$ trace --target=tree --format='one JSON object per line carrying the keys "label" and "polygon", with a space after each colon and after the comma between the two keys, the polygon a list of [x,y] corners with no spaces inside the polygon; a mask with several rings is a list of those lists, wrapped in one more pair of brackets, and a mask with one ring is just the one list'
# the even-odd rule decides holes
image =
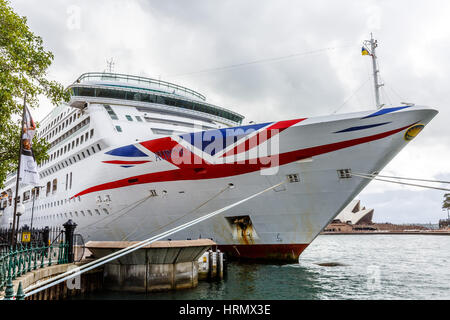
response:
{"label": "tree", "polygon": [[444,211],[446,208],[447,212],[450,208],[450,193],[448,193],[444,195],[444,198],[442,208]]}
{"label": "tree", "polygon": [[[38,107],[38,97],[44,95],[54,104],[69,100],[69,93],[64,90],[63,86],[55,81],[47,80],[47,70],[50,66],[54,58],[52,52],[44,50],[42,38],[33,34],[27,25],[27,19],[16,14],[11,8],[8,0],[0,0],[0,187],[3,187],[7,173],[17,169],[18,154],[20,139],[20,124],[22,113],[24,97],[26,93],[27,106],[31,109]],[[47,158],[48,143],[43,139],[35,137],[33,144],[34,155],[38,164]]]}

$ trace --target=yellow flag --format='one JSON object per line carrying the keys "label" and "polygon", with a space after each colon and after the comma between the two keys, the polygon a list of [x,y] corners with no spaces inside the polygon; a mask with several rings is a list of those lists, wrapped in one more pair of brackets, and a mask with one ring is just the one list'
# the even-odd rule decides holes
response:
{"label": "yellow flag", "polygon": [[370,55],[370,54],[366,48],[364,47],[362,47],[362,49],[361,54],[364,55]]}

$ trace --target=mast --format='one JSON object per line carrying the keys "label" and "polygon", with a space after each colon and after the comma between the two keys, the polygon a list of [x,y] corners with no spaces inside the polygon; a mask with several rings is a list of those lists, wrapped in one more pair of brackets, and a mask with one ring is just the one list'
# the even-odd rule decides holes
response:
{"label": "mast", "polygon": [[377,109],[381,109],[382,105],[380,101],[380,94],[379,89],[385,84],[380,84],[379,82],[378,75],[379,71],[377,68],[377,64],[376,60],[377,58],[376,53],[376,49],[378,45],[377,40],[373,39],[373,36],[371,32],[371,38],[370,40],[366,40],[364,41],[364,45],[368,50],[370,47],[370,55],[372,58],[373,75],[374,81],[374,85],[375,95],[376,105]]}
{"label": "mast", "polygon": [[24,104],[23,109],[22,120],[20,130],[19,145],[18,166],[16,178],[16,189],[15,193],[14,206],[13,217],[11,246],[14,246],[16,241],[16,225],[17,207],[19,194],[18,193],[19,191],[20,177],[21,161],[23,146],[22,140],[25,120],[26,104],[26,94],[25,92],[24,99]]}

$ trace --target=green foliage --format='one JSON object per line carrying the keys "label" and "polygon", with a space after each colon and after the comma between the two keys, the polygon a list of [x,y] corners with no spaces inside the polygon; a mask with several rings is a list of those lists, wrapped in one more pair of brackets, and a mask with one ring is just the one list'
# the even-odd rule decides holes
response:
{"label": "green foliage", "polygon": [[[50,66],[54,57],[52,53],[44,49],[42,38],[33,34],[27,25],[27,17],[20,17],[11,8],[8,0],[0,0],[0,188],[4,184],[7,173],[16,168],[17,163],[20,138],[20,120],[22,115],[23,101],[26,92],[27,100],[27,105],[30,109],[38,107],[38,97],[44,95],[55,105],[63,101],[68,101],[69,93],[64,90],[63,86],[55,81],[47,80],[47,70]],[[47,158],[48,144],[42,139],[35,139],[33,148],[37,162],[39,163]]]}
{"label": "green foliage", "polygon": [[442,209],[450,209],[450,193],[448,193],[444,195],[443,206],[442,204]]}

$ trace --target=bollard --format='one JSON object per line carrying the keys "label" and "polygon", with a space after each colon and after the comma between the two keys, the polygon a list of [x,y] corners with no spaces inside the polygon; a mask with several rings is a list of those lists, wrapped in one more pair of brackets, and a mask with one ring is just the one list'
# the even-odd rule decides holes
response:
{"label": "bollard", "polygon": [[16,300],[23,300],[25,299],[25,295],[23,291],[22,282],[19,282],[19,284],[16,295]]}
{"label": "bollard", "polygon": [[216,272],[216,278],[218,281],[222,280],[223,276],[223,253],[218,250],[216,252],[216,262],[217,260],[216,265],[217,263]]}
{"label": "bollard", "polygon": [[12,300],[14,296],[14,292],[13,285],[11,277],[8,277],[8,279],[5,292],[4,300]]}
{"label": "bollard", "polygon": [[67,257],[68,263],[73,263],[74,261],[74,252],[73,247],[74,243],[74,231],[77,225],[78,224],[74,223],[70,218],[63,226],[65,229],[65,240],[68,247],[67,248]]}
{"label": "bollard", "polygon": [[0,291],[3,291],[4,287],[4,283],[5,277],[4,273],[2,269],[3,269],[3,266],[0,266]]}
{"label": "bollard", "polygon": [[212,250],[209,250],[208,253],[208,279],[210,282],[213,278],[213,254]]}
{"label": "bollard", "polygon": [[44,244],[42,245],[47,246],[49,245],[49,238],[50,230],[48,226],[46,226],[43,231],[42,239],[43,239]]}

